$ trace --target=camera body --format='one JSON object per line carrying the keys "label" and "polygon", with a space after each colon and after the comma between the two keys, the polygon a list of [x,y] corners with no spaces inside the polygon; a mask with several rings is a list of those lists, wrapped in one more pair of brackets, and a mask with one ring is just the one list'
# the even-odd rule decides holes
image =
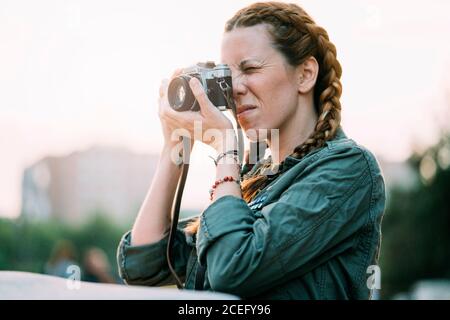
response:
{"label": "camera body", "polygon": [[183,69],[182,74],[172,80],[169,85],[168,90],[168,98],[170,106],[177,111],[199,111],[200,107],[191,90],[189,84],[190,79],[193,77],[197,78],[201,83],[209,99],[219,110],[223,111],[230,108],[228,105],[225,93],[226,88],[232,88],[231,70],[229,68],[226,64],[220,64],[216,66],[214,62],[207,62],[205,63],[199,63],[196,65]]}

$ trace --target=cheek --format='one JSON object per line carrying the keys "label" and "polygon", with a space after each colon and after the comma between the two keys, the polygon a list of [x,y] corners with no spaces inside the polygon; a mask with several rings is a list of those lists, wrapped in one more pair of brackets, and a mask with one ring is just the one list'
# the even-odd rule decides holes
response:
{"label": "cheek", "polygon": [[255,93],[262,106],[262,112],[263,112],[261,120],[263,121],[266,128],[280,128],[281,123],[285,121],[287,117],[291,116],[297,105],[297,91],[290,81],[283,77],[273,78],[268,81],[261,81],[258,85],[255,81]]}

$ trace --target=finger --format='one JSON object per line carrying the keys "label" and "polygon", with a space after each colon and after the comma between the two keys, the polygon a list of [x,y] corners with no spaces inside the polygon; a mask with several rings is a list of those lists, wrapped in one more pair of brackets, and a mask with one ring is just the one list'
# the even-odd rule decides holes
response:
{"label": "finger", "polygon": [[165,109],[164,115],[168,118],[177,122],[183,127],[187,127],[192,126],[194,122],[199,121],[203,121],[203,117],[197,112],[190,111],[178,112],[174,110],[169,106],[169,108]]}
{"label": "finger", "polygon": [[160,115],[164,117],[164,118],[168,118],[181,122],[191,123],[194,121],[201,120],[202,118],[199,112],[189,111],[178,112],[171,107],[168,102],[166,98],[161,98],[160,97],[159,106]]}
{"label": "finger", "polygon": [[166,96],[159,98],[159,114],[165,117],[170,116],[172,117],[177,116],[173,113],[176,112],[170,105]]}
{"label": "finger", "polygon": [[198,112],[194,112],[191,114],[187,114],[184,112],[180,113],[176,112],[175,113],[169,112],[165,113],[162,119],[167,126],[173,130],[183,129],[188,131],[192,133],[191,137],[195,137],[194,131],[196,122],[201,122],[202,119]]}
{"label": "finger", "polygon": [[201,111],[203,114],[207,113],[212,112],[212,109],[215,109],[214,105],[211,103],[203,87],[198,79],[193,77],[189,82],[190,87],[194,95],[200,106]]}

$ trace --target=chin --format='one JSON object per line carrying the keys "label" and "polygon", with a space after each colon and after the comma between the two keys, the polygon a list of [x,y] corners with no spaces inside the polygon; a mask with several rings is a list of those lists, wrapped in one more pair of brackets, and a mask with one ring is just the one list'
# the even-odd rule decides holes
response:
{"label": "chin", "polygon": [[251,128],[242,127],[245,132],[246,136],[250,141],[251,142],[265,141],[266,140],[270,137],[270,129],[256,128],[253,127]]}

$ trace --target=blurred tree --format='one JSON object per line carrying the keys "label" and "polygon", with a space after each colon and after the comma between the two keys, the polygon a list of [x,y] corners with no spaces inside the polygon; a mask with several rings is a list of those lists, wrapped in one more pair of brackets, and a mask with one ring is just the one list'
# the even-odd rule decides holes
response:
{"label": "blurred tree", "polygon": [[[83,224],[78,226],[69,225],[56,220],[36,221],[20,218],[16,220],[0,219],[0,270],[11,270],[44,273],[56,244],[62,241],[67,241],[73,244],[78,258],[75,262],[82,267],[82,256],[94,247],[104,252],[111,267],[111,275],[117,278],[118,274],[116,259],[116,250],[122,235],[131,228],[132,222],[124,225],[117,225],[113,223],[106,212],[97,211],[90,214],[90,219]],[[199,211],[183,211],[179,214],[184,217],[193,215]]]}
{"label": "blurred tree", "polygon": [[[16,220],[0,219],[0,270],[11,270],[44,273],[46,265],[51,256],[52,251],[55,245],[62,240],[70,241],[74,246],[80,258],[86,250],[94,246],[100,248],[105,252],[112,271],[113,275],[117,275],[116,259],[115,255],[117,247],[121,237],[128,227],[118,226],[110,222],[105,214],[100,212],[94,212],[91,219],[81,226],[72,226],[55,221],[48,221],[40,222],[21,219]],[[76,261],[81,267],[81,261]]]}
{"label": "blurred tree", "polygon": [[382,273],[382,298],[388,298],[401,291],[407,291],[417,280],[437,278],[450,278],[450,139],[450,135],[446,133],[439,143],[431,147],[422,155],[414,154],[408,161],[419,176],[421,183],[410,190],[395,189],[390,192],[388,205],[383,222],[383,237],[380,261]]}

